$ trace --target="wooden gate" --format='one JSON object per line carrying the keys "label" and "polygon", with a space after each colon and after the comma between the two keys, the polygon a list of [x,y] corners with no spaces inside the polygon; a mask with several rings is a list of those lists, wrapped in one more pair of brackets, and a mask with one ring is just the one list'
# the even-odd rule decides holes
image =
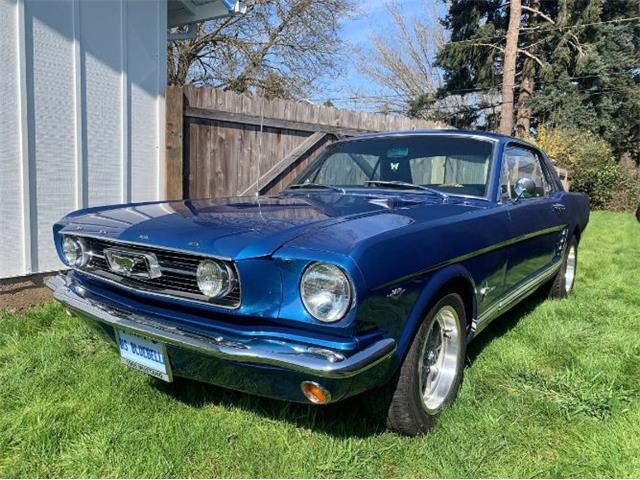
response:
{"label": "wooden gate", "polygon": [[240,95],[211,88],[188,87],[168,87],[166,96],[167,106],[167,197],[172,199],[248,195],[259,193],[274,193],[281,190],[312,161],[329,144],[339,138],[375,131],[408,130],[448,127],[441,124],[392,115],[382,115],[323,107],[308,103],[279,100],[267,100],[260,97]]}

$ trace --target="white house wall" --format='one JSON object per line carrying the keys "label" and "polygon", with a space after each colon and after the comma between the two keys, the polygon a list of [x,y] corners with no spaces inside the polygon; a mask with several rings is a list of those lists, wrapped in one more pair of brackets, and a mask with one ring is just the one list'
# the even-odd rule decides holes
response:
{"label": "white house wall", "polygon": [[166,73],[166,2],[154,0],[0,0],[0,64],[3,70],[0,87],[0,278],[54,270],[61,267],[53,249],[51,229],[53,223],[71,210],[90,206],[164,198],[163,144],[164,132],[164,89]]}
{"label": "white house wall", "polygon": [[22,213],[22,165],[20,125],[21,121],[20,108],[20,86],[18,52],[18,33],[17,2],[12,0],[2,0],[0,4],[0,65],[3,71],[0,81],[0,247],[0,277],[19,274],[24,268],[24,244]]}

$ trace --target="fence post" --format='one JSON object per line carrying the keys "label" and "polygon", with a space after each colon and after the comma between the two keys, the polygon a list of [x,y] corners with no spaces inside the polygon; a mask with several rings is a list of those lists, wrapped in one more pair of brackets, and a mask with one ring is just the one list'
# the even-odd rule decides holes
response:
{"label": "fence post", "polygon": [[183,189],[184,154],[183,141],[183,125],[184,121],[183,116],[183,89],[179,86],[168,86],[166,92],[166,191],[167,199],[182,199],[184,194]]}

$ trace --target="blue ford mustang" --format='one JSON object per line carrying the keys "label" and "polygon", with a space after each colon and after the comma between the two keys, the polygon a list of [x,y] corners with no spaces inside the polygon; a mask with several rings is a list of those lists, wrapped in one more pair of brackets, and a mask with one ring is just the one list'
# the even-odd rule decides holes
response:
{"label": "blue ford mustang", "polygon": [[49,286],[68,311],[88,320],[117,345],[122,362],[170,382],[175,377],[188,377],[251,393],[298,402],[329,403],[378,387],[387,392],[387,425],[410,436],[429,430],[444,407],[453,401],[461,384],[466,346],[487,324],[540,287],[554,298],[567,297],[574,285],[579,241],[589,219],[588,199],[580,194],[565,192],[545,154],[530,144],[514,138],[485,133],[458,131],[426,131],[367,135],[334,143],[281,194],[274,196],[143,203],[84,209],[70,214],[54,226],[55,246],[70,272],[50,279]]}

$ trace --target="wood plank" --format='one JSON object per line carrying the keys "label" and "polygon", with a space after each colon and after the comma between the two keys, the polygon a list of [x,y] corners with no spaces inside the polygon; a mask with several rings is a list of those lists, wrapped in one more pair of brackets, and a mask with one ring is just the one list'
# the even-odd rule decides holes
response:
{"label": "wood plank", "polygon": [[166,165],[166,195],[167,199],[182,199],[184,194],[183,189],[184,167],[183,106],[183,93],[181,87],[172,86],[168,86],[166,90],[166,153],[165,157]]}
{"label": "wood plank", "polygon": [[241,195],[246,195],[252,191],[255,191],[259,184],[258,192],[261,193],[268,188],[268,186],[275,182],[282,173],[293,164],[300,160],[304,155],[323,141],[328,134],[321,132],[316,132],[311,135],[301,144],[261,176],[260,180],[255,182],[243,191]]}
{"label": "wood plank", "polygon": [[359,128],[353,128],[299,121],[295,121],[269,117],[262,118],[258,115],[245,114],[211,109],[192,107],[187,107],[185,110],[185,116],[195,118],[245,125],[260,126],[261,122],[265,128],[285,129],[311,133],[318,132],[346,135],[355,135],[375,131]]}
{"label": "wood plank", "polygon": [[[184,129],[183,194],[195,197],[252,194],[259,184],[261,193],[281,191],[331,143],[336,139],[374,131],[448,128],[441,124],[391,115],[383,115],[324,107],[301,102],[293,102],[280,99],[268,100],[252,95],[241,95],[216,89],[185,86],[183,90]],[[260,133],[261,119],[264,132]]]}

